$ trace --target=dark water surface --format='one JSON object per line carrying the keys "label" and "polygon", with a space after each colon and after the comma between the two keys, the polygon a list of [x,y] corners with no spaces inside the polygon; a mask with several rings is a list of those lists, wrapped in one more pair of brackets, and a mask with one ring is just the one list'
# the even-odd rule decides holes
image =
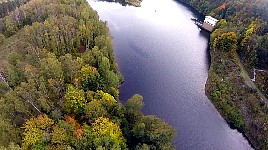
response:
{"label": "dark water surface", "polygon": [[178,130],[178,134],[174,142],[176,149],[187,150],[245,150],[252,149],[243,136],[238,132],[229,127],[209,100],[205,94],[205,84],[207,77],[209,64],[207,51],[208,41],[208,35],[202,34],[190,18],[198,16],[182,5],[172,0],[143,0],[142,7],[138,8],[130,6],[122,6],[117,3],[99,2],[89,1],[89,4],[97,11],[103,21],[107,21],[112,35],[115,53],[119,68],[125,80],[120,89],[122,104],[135,93],[141,94],[144,98],[145,106],[142,111],[146,114],[152,114],[161,118]]}

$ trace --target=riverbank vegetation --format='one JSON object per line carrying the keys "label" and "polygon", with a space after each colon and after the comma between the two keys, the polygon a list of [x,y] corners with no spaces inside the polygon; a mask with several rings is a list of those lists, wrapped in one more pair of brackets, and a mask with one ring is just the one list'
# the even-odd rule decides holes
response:
{"label": "riverbank vegetation", "polygon": [[136,95],[130,98],[124,106],[119,102],[119,92],[118,88],[123,79],[117,70],[116,61],[114,57],[111,37],[105,23],[100,20],[97,14],[88,4],[85,0],[32,0],[18,4],[12,0],[0,4],[1,8],[10,6],[9,13],[1,12],[0,25],[0,117],[0,149],[58,149],[165,149],[175,149],[171,143],[175,135],[174,129],[162,120],[154,116],[144,116],[141,111],[144,104],[142,96]]}
{"label": "riverbank vegetation", "polygon": [[268,103],[267,99],[268,95],[268,43],[268,9],[267,11],[268,2],[264,0],[252,0],[234,1],[220,0],[216,1],[182,0],[180,1],[190,5],[203,14],[210,15],[220,20],[210,38],[210,44],[211,64],[209,72],[209,77],[206,86],[206,91],[208,96],[226,120],[234,127],[238,129],[245,134],[252,144],[258,149],[268,149]]}
{"label": "riverbank vegetation", "polygon": [[142,6],[141,5],[142,0],[125,0],[125,3],[131,5],[138,7]]}

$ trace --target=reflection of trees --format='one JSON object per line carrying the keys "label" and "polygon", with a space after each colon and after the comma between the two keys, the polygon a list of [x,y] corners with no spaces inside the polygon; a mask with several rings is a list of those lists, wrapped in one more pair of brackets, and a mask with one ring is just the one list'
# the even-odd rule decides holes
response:
{"label": "reflection of trees", "polygon": [[100,1],[113,2],[119,3],[123,6],[126,6],[126,4],[125,0],[100,0]]}

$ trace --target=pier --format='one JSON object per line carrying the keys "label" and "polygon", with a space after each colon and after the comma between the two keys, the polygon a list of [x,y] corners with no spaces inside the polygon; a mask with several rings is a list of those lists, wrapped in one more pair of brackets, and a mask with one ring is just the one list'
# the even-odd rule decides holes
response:
{"label": "pier", "polygon": [[197,20],[196,22],[195,20],[195,24],[199,27],[202,28],[203,22]]}
{"label": "pier", "polygon": [[191,20],[195,21],[195,24],[200,28],[205,30],[209,32],[212,32],[215,26],[218,21],[218,20],[210,16],[206,16],[204,22],[201,21],[196,18],[191,18]]}

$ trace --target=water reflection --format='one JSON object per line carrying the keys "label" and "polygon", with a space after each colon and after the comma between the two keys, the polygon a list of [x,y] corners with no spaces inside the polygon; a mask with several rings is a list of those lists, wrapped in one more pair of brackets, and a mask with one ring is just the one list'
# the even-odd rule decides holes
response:
{"label": "water reflection", "polygon": [[127,5],[125,1],[126,0],[100,0],[98,1],[109,2],[113,2],[121,4],[122,6],[126,6]]}

